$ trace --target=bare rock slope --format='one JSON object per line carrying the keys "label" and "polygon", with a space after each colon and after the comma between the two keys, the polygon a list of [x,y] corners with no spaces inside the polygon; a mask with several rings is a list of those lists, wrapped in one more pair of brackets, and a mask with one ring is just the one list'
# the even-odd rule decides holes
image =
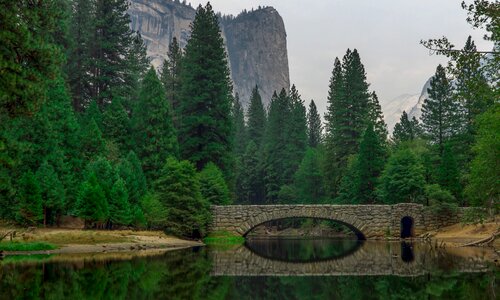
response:
{"label": "bare rock slope", "polygon": [[[264,7],[257,10],[244,12],[236,17],[222,17],[220,21],[222,34],[226,44],[233,83],[234,91],[240,95],[241,102],[246,106],[254,86],[258,84],[264,104],[269,103],[272,94],[275,90],[279,92],[282,88],[289,89],[290,84],[285,25],[279,13],[273,7]],[[129,10],[132,29],[140,32],[147,46],[148,56],[152,59],[152,63],[155,67],[159,67],[165,59],[170,41],[174,36],[178,38],[182,48],[186,45],[190,35],[190,24],[195,18],[195,9],[176,0],[132,0]]]}

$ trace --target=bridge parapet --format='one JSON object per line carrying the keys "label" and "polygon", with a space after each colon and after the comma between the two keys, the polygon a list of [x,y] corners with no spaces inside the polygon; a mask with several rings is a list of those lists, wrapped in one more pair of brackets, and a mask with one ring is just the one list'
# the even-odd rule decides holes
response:
{"label": "bridge parapet", "polygon": [[422,204],[406,203],[392,205],[244,205],[212,206],[213,219],[210,231],[227,231],[243,236],[257,226],[266,222],[287,218],[311,218],[331,220],[344,224],[353,230],[360,239],[375,239],[387,237],[401,237],[401,222],[404,217],[410,217],[412,224],[412,236],[418,236],[427,230],[434,229],[440,226],[452,224],[457,222],[459,216],[454,216],[444,219],[437,219]]}

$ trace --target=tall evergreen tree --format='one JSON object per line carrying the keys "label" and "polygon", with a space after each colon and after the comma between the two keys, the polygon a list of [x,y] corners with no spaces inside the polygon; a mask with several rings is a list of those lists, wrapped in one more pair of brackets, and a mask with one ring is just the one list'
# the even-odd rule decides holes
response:
{"label": "tall evergreen tree", "polygon": [[105,140],[102,138],[102,134],[96,122],[92,118],[89,123],[85,124],[82,129],[81,138],[81,153],[85,160],[89,161],[93,158],[99,155],[104,155],[106,148]]}
{"label": "tall evergreen tree", "polygon": [[204,236],[209,220],[209,204],[202,196],[200,190],[200,184],[193,164],[187,161],[177,161],[174,157],[169,157],[166,162],[155,185],[155,189],[161,203],[165,206],[168,211],[168,216],[165,229],[169,232],[183,236],[196,237]]}
{"label": "tall evergreen tree", "polygon": [[386,153],[384,146],[384,141],[380,141],[380,132],[376,132],[374,126],[369,124],[363,136],[360,146],[357,163],[357,167],[358,183],[357,181],[358,198],[360,203],[373,203],[377,202],[376,188],[377,188],[379,181],[379,177],[384,169]]}
{"label": "tall evergreen tree", "polygon": [[142,170],[141,162],[135,153],[136,152],[130,151],[126,157],[120,163],[117,170],[118,174],[125,182],[127,190],[128,196],[129,201],[132,206],[139,204],[141,198],[146,194],[147,190],[147,186],[146,179]]}
{"label": "tall evergreen tree", "polygon": [[67,64],[65,67],[69,85],[71,90],[72,98],[72,103],[74,111],[79,112],[83,112],[91,97],[91,80],[92,76],[90,72],[92,62],[91,58],[95,18],[95,0],[76,0],[72,2],[72,14],[70,26],[71,43],[68,52]]}
{"label": "tall evergreen tree", "polygon": [[132,115],[132,121],[134,128],[135,144],[138,155],[142,162],[144,173],[148,179],[155,179],[162,167],[167,157],[178,155],[178,147],[176,134],[171,117],[170,106],[166,100],[163,87],[156,74],[156,71],[151,67],[143,81],[139,97]]}
{"label": "tall evergreen tree", "polygon": [[388,132],[386,123],[385,123],[378,97],[375,92],[372,92],[368,104],[368,112],[367,119],[368,123],[373,125],[373,129],[379,136],[380,142],[385,143],[387,139]]}
{"label": "tall evergreen tree", "polygon": [[19,187],[18,198],[18,204],[17,221],[23,224],[32,226],[38,224],[43,218],[42,195],[41,196],[40,186],[38,181],[34,174],[30,170],[29,172],[24,173],[20,181]]}
{"label": "tall evergreen tree", "polygon": [[[327,186],[329,187],[331,196],[336,196],[340,180],[346,170],[349,156],[357,153],[360,140],[363,133],[370,120],[369,110],[376,108],[377,101],[368,91],[369,84],[366,81],[366,75],[364,67],[361,62],[359,54],[356,49],[352,51],[348,49],[341,63],[339,59],[335,60],[334,67],[330,81],[330,86],[327,112],[325,116],[326,124],[325,128],[326,130],[326,174]],[[381,119],[381,114],[375,112],[373,117],[374,121]]]}
{"label": "tall evergreen tree", "polygon": [[100,226],[109,218],[109,209],[105,194],[102,188],[98,183],[96,175],[92,173],[88,177],[86,181],[81,185],[77,200],[76,207],[77,215],[85,220],[85,226],[89,228],[95,225]]}
{"label": "tall evergreen tree", "polygon": [[248,126],[248,140],[253,141],[258,148],[260,147],[265,132],[266,124],[266,114],[258,88],[257,84],[252,91],[250,100],[250,104],[248,108],[247,114]]}
{"label": "tall evergreen tree", "polygon": [[228,187],[225,181],[222,173],[218,167],[212,163],[208,163],[205,167],[198,175],[200,186],[200,190],[203,197],[208,202],[213,205],[227,205],[232,203],[231,198]]}
{"label": "tall evergreen tree", "polygon": [[[127,112],[130,113],[134,107],[134,103],[138,98],[142,80],[150,67],[150,61],[146,53],[147,48],[139,32],[134,32],[131,37],[131,41],[127,48],[124,62],[125,66],[124,83],[119,87],[118,94],[118,98],[123,98],[122,104]],[[113,95],[113,101],[116,96],[117,95]]]}
{"label": "tall evergreen tree", "polygon": [[96,100],[99,107],[102,108],[112,100],[113,94],[123,90],[123,84],[126,80],[128,47],[132,42],[133,33],[129,26],[130,18],[127,13],[128,7],[128,0],[95,0],[95,22],[93,30],[91,49],[91,67],[90,71],[92,76],[91,98]]}
{"label": "tall evergreen tree", "polygon": [[125,151],[128,147],[130,143],[131,133],[131,126],[129,118],[127,113],[123,106],[120,97],[115,97],[112,102],[112,103],[107,106],[103,114],[103,122],[102,126],[104,134],[107,139],[116,143],[121,151]]}
{"label": "tall evergreen tree", "polygon": [[240,182],[240,187],[238,197],[240,204],[265,204],[265,192],[261,159],[259,156],[259,149],[253,140],[250,140],[248,144],[244,155],[241,162],[242,168],[238,175],[237,182]]}
{"label": "tall evergreen tree", "polygon": [[322,125],[320,115],[318,114],[317,107],[312,99],[309,106],[309,110],[307,115],[308,129],[308,143],[309,147],[316,148],[322,141]]}
{"label": "tall evergreen tree", "polygon": [[460,181],[460,175],[455,157],[450,144],[446,142],[441,158],[438,170],[438,182],[440,186],[447,190],[458,200],[462,200],[462,185]]}
{"label": "tall evergreen tree", "polygon": [[43,222],[44,226],[48,224],[54,224],[58,215],[61,214],[65,204],[65,190],[63,185],[53,167],[46,161],[44,161],[36,173],[36,177],[40,187],[40,193],[42,198],[43,216]]}
{"label": "tall evergreen tree", "polygon": [[431,80],[429,90],[428,88],[429,98],[425,99],[422,108],[422,114],[421,118],[423,127],[430,140],[439,147],[439,152],[442,153],[445,144],[448,140],[459,132],[460,128],[460,107],[458,103],[454,101],[451,92],[451,85],[446,76],[445,70],[440,64],[436,70],[435,74]]}
{"label": "tall evergreen tree", "polygon": [[110,221],[112,225],[129,225],[131,222],[133,217],[128,197],[127,189],[126,188],[125,183],[122,178],[118,178],[115,182],[112,188],[109,201],[109,211]]}
{"label": "tall evergreen tree", "polygon": [[304,157],[294,177],[294,181],[293,185],[297,193],[297,199],[304,204],[317,204],[322,203],[324,199],[323,180],[324,180],[321,166],[320,151],[322,150],[315,148],[309,148],[306,152]]}
{"label": "tall evergreen tree", "polygon": [[407,141],[412,141],[421,135],[420,124],[419,126],[418,120],[414,117],[410,120],[406,112],[404,110],[401,116],[400,120],[394,127],[392,140],[396,143],[399,143]]}
{"label": "tall evergreen tree", "polygon": [[233,118],[234,138],[234,152],[237,159],[241,158],[245,151],[247,140],[247,136],[246,138],[247,133],[245,123],[243,106],[242,108],[241,104],[237,93],[234,99],[233,110],[232,114]]}
{"label": "tall evergreen tree", "polygon": [[307,122],[306,109],[299,93],[294,84],[292,85],[288,99],[288,103],[290,115],[287,117],[285,113],[284,133],[286,152],[284,153],[285,163],[285,171],[284,176],[286,184],[291,184],[293,180],[293,177],[299,166],[306,152],[308,140],[307,133]]}
{"label": "tall evergreen tree", "polygon": [[176,37],[174,37],[169,45],[167,55],[167,59],[164,61],[161,72],[161,81],[165,89],[166,93],[167,100],[171,103],[173,115],[174,124],[177,129],[179,129],[179,123],[178,119],[179,115],[179,106],[181,86],[180,72],[181,68],[182,55],[182,50],[178,42]]}
{"label": "tall evergreen tree", "polygon": [[197,169],[201,170],[209,162],[213,162],[228,176],[233,165],[232,152],[232,120],[231,116],[232,92],[227,59],[217,17],[209,3],[205,7],[199,6],[194,20],[191,26],[191,37],[186,47],[180,77],[182,84],[180,102],[180,121],[179,134],[181,157],[194,163]]}

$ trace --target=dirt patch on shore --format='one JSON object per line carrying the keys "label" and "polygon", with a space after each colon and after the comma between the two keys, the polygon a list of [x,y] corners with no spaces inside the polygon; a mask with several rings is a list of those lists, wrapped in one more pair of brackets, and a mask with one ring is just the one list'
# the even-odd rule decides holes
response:
{"label": "dirt patch on shore", "polygon": [[[433,239],[444,243],[448,246],[455,247],[485,239],[500,231],[500,217],[496,217],[495,219],[489,222],[485,222],[484,224],[471,225],[457,224],[450,226],[441,228],[437,231],[431,233]],[[488,245],[496,249],[500,249],[500,240],[498,237]]]}
{"label": "dirt patch on shore", "polygon": [[[50,243],[57,245],[59,249],[42,251],[31,251],[29,254],[51,254],[72,253],[91,253],[114,252],[119,252],[156,249],[176,249],[204,245],[200,242],[180,239],[176,237],[166,235],[163,231],[158,231],[108,230],[89,230],[67,229],[54,229],[45,228],[26,231],[20,229],[14,237],[13,241],[28,242],[37,241]],[[27,252],[6,252],[5,255],[20,254],[28,254]]]}

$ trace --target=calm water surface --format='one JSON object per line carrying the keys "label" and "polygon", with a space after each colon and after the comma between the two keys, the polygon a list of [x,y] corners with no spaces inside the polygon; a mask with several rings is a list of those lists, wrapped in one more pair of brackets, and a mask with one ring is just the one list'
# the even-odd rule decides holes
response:
{"label": "calm water surface", "polygon": [[88,257],[70,256],[33,256],[28,258],[8,257],[0,262],[0,299],[468,299],[498,299],[500,292],[498,281],[499,269],[482,259],[483,250],[455,249],[451,252],[435,251],[428,245],[416,243],[359,242],[354,240],[315,239],[311,240],[283,240],[253,239],[240,246],[219,248],[202,247],[163,253],[158,255],[141,257],[129,257],[124,254],[116,255],[105,254]]}

